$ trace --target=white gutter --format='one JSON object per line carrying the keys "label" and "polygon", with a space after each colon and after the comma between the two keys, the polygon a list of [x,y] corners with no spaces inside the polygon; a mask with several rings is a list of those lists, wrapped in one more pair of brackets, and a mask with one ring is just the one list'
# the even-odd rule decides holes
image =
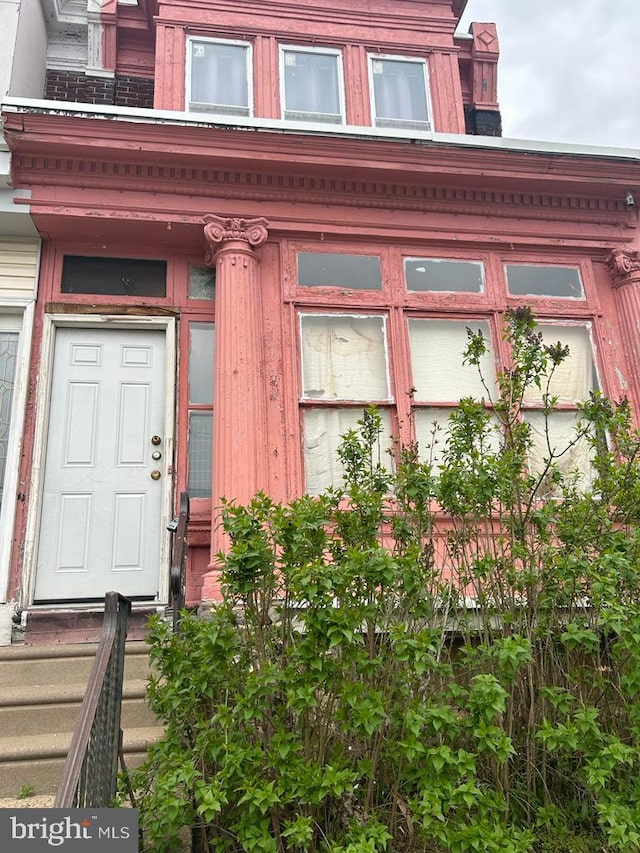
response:
{"label": "white gutter", "polygon": [[2,110],[7,113],[31,112],[85,118],[192,127],[228,128],[238,130],[288,134],[381,140],[420,144],[433,144],[475,149],[491,149],[532,153],[626,159],[640,161],[640,149],[620,148],[545,141],[469,135],[345,125],[341,126],[273,119],[228,116],[199,113],[149,109],[36,99],[6,97],[2,103]]}

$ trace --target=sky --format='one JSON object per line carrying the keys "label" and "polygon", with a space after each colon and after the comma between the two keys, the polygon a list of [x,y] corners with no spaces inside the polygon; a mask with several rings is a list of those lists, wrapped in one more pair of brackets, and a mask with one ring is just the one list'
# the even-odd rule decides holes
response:
{"label": "sky", "polygon": [[471,22],[494,22],[497,26],[500,49],[498,92],[504,137],[640,149],[640,0],[469,0],[459,30],[467,32]]}

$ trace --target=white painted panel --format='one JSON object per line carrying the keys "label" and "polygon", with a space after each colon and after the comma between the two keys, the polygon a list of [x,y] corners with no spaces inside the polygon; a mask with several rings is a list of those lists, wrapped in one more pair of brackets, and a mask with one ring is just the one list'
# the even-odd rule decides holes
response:
{"label": "white painted panel", "polygon": [[68,384],[65,418],[64,449],[63,466],[76,465],[91,466],[95,465],[99,402],[99,387],[97,383],[80,383],[74,382]]}
{"label": "white painted panel", "polygon": [[92,496],[88,494],[62,494],[60,502],[60,516],[58,542],[58,554],[56,562],[56,572],[88,572],[88,546],[89,522],[91,511]]}
{"label": "white painted panel", "polygon": [[102,364],[102,347],[98,346],[92,346],[84,344],[73,344],[70,349],[70,365],[85,365],[96,366]]}
{"label": "white painted panel", "polygon": [[114,542],[112,571],[129,571],[134,570],[141,571],[143,566],[145,504],[146,500],[146,494],[116,494],[114,503],[112,543]]}
{"label": "white painted panel", "polygon": [[118,410],[118,447],[117,462],[118,466],[129,465],[143,465],[148,454],[149,443],[148,412],[150,396],[150,387],[146,384],[136,384],[122,383],[120,389]]}
{"label": "white painted panel", "polygon": [[153,363],[153,353],[150,347],[137,347],[123,346],[121,350],[121,363],[123,367],[151,367]]}

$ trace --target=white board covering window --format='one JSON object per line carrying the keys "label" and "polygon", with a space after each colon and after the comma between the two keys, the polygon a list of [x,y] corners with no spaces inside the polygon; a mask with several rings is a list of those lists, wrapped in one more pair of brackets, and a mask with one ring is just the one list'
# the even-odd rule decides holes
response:
{"label": "white board covering window", "polygon": [[289,120],[323,122],[339,124],[343,122],[343,92],[341,54],[337,51],[282,46],[280,54],[283,107],[284,118]]}
{"label": "white board covering window", "polygon": [[[591,391],[598,389],[598,382],[595,369],[590,331],[586,325],[541,325],[535,330],[542,334],[542,342],[549,347],[558,344],[569,347],[569,353],[559,365],[553,366],[550,358],[546,377],[539,388],[530,385],[525,396],[525,403],[529,408],[524,413],[524,419],[530,425],[532,443],[529,452],[530,471],[536,476],[544,471],[550,459],[565,474],[577,473],[577,484],[582,489],[588,488],[592,478],[591,447],[585,436],[576,441],[576,427],[578,419],[576,405],[587,400]],[[541,409],[536,410],[535,406],[542,406],[545,393],[552,397],[560,408],[545,415]]]}
{"label": "white board covering window", "polygon": [[[474,333],[481,332],[488,345],[487,353],[482,357],[480,366],[483,378],[492,397],[495,393],[495,363],[489,325],[486,321],[472,320],[467,321],[436,319],[409,319],[409,338],[414,399],[417,405],[415,412],[415,429],[421,458],[438,464],[446,441],[447,421],[453,407],[461,398],[468,397],[487,400],[488,395],[476,366],[464,364],[464,352],[468,344],[467,327]],[[421,402],[432,404],[427,406],[420,406]]]}
{"label": "white board covering window", "polygon": [[370,76],[374,124],[379,127],[393,127],[423,130],[430,130],[429,100],[426,63],[422,60],[415,60],[398,57],[386,57],[370,56]]}
{"label": "white board covering window", "polygon": [[188,109],[197,112],[210,112],[227,115],[247,116],[251,114],[250,82],[251,57],[249,44],[244,42],[201,39],[190,39],[188,59]]}
{"label": "white board covering window", "polygon": [[[367,404],[391,402],[386,329],[386,319],[383,315],[309,314],[301,316],[302,384],[302,398],[305,403],[348,402],[352,405],[306,405],[303,412],[304,452],[307,491],[315,495],[331,486],[339,486],[342,481],[342,466],[338,459],[337,451],[344,433],[355,427]],[[384,438],[380,461],[390,466],[390,457],[384,452],[391,444],[390,413],[382,408]]]}

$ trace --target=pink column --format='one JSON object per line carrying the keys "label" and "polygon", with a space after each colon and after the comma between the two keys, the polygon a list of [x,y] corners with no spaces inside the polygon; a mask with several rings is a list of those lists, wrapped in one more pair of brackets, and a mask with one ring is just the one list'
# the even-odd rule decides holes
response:
{"label": "pink column", "polygon": [[640,253],[636,251],[627,251],[615,248],[607,258],[607,266],[611,275],[618,311],[622,339],[631,375],[627,377],[631,400],[636,414],[636,421],[640,420]]}
{"label": "pink column", "polygon": [[221,599],[216,554],[225,549],[226,541],[220,526],[219,510],[222,497],[245,504],[259,490],[265,487],[265,451],[263,441],[266,430],[265,381],[263,371],[262,332],[256,249],[267,240],[267,220],[262,218],[252,219],[228,218],[206,215],[204,232],[209,247],[204,263],[216,267],[215,343],[215,391],[214,395],[212,521],[210,570],[203,579],[202,601],[213,601]]}

